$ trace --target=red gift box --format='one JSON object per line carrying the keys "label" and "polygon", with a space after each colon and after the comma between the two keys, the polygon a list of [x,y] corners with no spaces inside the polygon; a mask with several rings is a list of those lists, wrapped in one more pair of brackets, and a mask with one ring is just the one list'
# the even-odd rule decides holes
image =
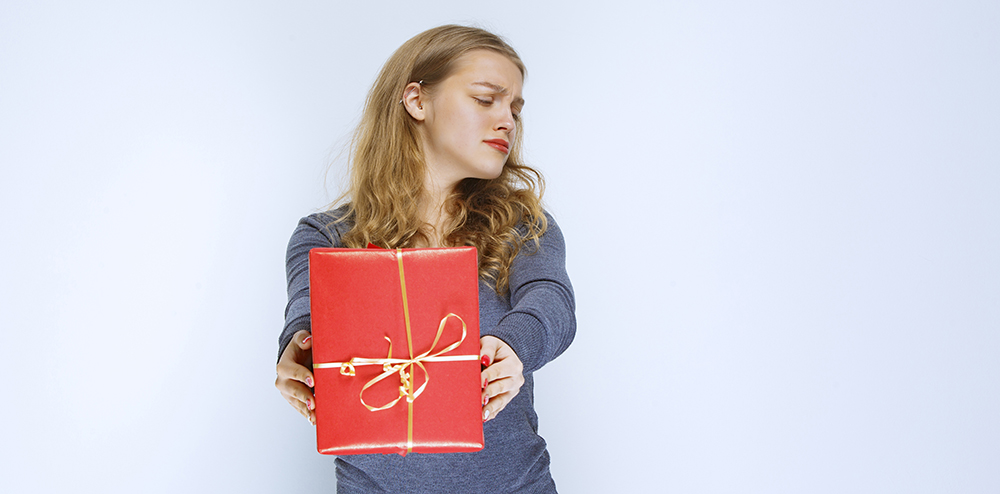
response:
{"label": "red gift box", "polygon": [[316,410],[317,450],[323,454],[419,453],[469,452],[483,449],[479,349],[478,267],[475,247],[429,249],[348,249],[320,248],[310,250],[309,267]]}

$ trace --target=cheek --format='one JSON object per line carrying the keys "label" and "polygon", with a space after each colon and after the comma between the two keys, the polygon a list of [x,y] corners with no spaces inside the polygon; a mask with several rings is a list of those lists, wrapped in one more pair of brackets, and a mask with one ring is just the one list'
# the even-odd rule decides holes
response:
{"label": "cheek", "polygon": [[484,139],[490,138],[491,118],[490,113],[472,106],[450,101],[441,105],[435,118],[436,122],[434,127],[432,139],[442,144],[453,153],[465,154],[480,151],[479,146]]}
{"label": "cheek", "polygon": [[451,139],[454,144],[461,147],[474,147],[484,138],[483,133],[485,119],[477,115],[471,115],[467,114],[455,119],[450,127],[451,133]]}

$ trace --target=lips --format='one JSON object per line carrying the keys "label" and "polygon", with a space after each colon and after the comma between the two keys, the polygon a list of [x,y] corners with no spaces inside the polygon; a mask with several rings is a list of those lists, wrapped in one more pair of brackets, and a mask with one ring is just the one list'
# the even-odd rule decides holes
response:
{"label": "lips", "polygon": [[501,139],[493,139],[489,140],[485,140],[484,142],[505,154],[509,154],[509,145],[508,141]]}

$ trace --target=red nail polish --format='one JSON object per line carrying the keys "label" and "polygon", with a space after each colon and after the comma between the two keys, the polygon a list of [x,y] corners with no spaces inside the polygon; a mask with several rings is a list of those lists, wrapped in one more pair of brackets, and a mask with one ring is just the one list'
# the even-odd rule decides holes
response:
{"label": "red nail polish", "polygon": [[314,383],[312,378],[311,377],[307,377],[305,383],[306,381],[307,386],[312,387],[314,387]]}
{"label": "red nail polish", "polygon": [[482,366],[485,367],[489,367],[490,363],[489,357],[485,355],[484,355],[481,360]]}
{"label": "red nail polish", "polygon": [[484,395],[482,401],[482,406],[485,406],[488,402],[488,397]]}
{"label": "red nail polish", "polygon": [[314,410],[314,406],[312,400],[307,400],[307,408],[310,410]]}
{"label": "red nail polish", "polygon": [[488,381],[485,377],[482,385],[482,389],[485,389],[488,385]]}
{"label": "red nail polish", "polygon": [[302,343],[304,344],[309,341],[309,340],[313,337],[310,335],[305,338],[304,339]]}

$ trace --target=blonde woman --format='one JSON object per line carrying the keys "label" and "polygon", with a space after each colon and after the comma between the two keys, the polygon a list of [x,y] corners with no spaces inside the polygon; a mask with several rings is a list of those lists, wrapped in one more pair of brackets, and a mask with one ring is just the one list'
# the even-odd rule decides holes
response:
{"label": "blonde woman", "polygon": [[525,67],[515,51],[499,37],[478,28],[448,25],[428,30],[405,42],[385,64],[369,94],[353,144],[350,187],[341,206],[303,218],[290,239],[287,256],[288,302],[285,327],[280,337],[276,386],[288,402],[311,422],[315,424],[308,287],[308,251],[316,247],[365,247],[369,242],[385,248],[475,246],[479,252],[481,357],[484,364],[483,410],[485,449],[475,453],[341,456],[336,459],[338,493],[395,492],[556,492],[544,440],[537,433],[537,417],[533,407],[533,372],[562,353],[575,336],[574,293],[565,269],[563,237],[554,221],[540,208],[541,175],[520,160],[522,88]]}

